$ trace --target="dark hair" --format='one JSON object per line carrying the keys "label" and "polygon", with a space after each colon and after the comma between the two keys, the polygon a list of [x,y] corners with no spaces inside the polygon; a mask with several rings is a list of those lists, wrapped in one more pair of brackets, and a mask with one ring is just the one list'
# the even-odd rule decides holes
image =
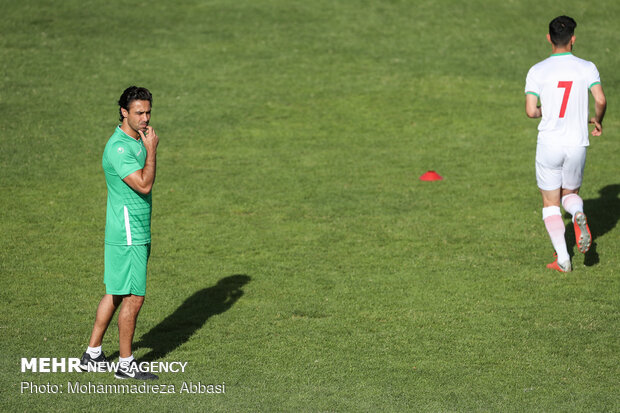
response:
{"label": "dark hair", "polygon": [[549,32],[550,38],[552,42],[555,46],[566,46],[570,41],[575,29],[577,24],[573,18],[566,16],[559,16],[552,20],[549,24]]}
{"label": "dark hair", "polygon": [[152,95],[148,89],[141,87],[131,86],[124,91],[120,98],[118,102],[119,106],[119,113],[121,122],[123,121],[123,117],[121,109],[129,110],[129,107],[132,101],[137,100],[148,100],[152,106]]}

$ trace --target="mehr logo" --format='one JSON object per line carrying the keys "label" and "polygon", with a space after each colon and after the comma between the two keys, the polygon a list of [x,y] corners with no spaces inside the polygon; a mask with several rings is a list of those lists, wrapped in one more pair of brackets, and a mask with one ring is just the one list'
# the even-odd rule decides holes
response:
{"label": "mehr logo", "polygon": [[23,373],[27,371],[44,373],[69,372],[81,372],[80,365],[80,358],[33,358],[29,359],[25,358],[21,358],[21,372]]}
{"label": "mehr logo", "polygon": [[124,152],[124,148],[122,147],[118,147],[118,150],[117,148],[118,153],[122,153]]}

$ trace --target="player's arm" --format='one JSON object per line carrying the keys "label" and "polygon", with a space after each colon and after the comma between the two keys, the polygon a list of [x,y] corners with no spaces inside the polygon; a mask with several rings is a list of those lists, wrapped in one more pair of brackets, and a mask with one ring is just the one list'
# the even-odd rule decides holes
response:
{"label": "player's arm", "polygon": [[593,136],[600,136],[602,133],[602,124],[606,109],[607,104],[605,95],[602,88],[601,84],[596,84],[590,88],[595,104],[595,116],[590,119],[590,123],[596,125],[592,133]]}
{"label": "player's arm", "polygon": [[156,150],[158,142],[158,138],[153,129],[149,126],[145,135],[142,131],[139,131],[147,152],[145,163],[143,168],[132,173],[123,179],[123,181],[136,191],[144,195],[146,195],[151,192],[155,180],[156,172]]}
{"label": "player's arm", "polygon": [[538,96],[534,94],[530,93],[526,93],[525,111],[528,117],[533,118],[538,118],[542,116],[542,112],[540,106],[538,106]]}

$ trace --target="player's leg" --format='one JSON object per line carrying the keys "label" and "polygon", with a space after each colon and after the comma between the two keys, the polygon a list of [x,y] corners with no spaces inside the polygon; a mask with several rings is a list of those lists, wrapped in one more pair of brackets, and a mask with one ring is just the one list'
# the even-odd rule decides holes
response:
{"label": "player's leg", "polygon": [[119,356],[119,366],[115,373],[115,378],[122,379],[126,379],[131,378],[141,380],[155,380],[159,377],[147,371],[142,371],[134,357],[132,351],[132,344],[138,315],[144,301],[144,296],[138,296],[133,294],[124,298],[118,320],[119,328],[119,341],[120,345]]}
{"label": "player's leg", "polygon": [[139,313],[144,302],[146,290],[146,286],[147,264],[150,253],[150,245],[138,245],[136,246],[128,246],[128,250],[130,255],[130,267],[127,273],[127,288],[129,292],[123,299],[118,317],[119,339],[119,367],[115,373],[115,377],[121,379],[132,378],[142,380],[148,380],[157,379],[157,376],[149,372],[140,371],[132,352],[132,345]]}
{"label": "player's leg", "polygon": [[80,367],[84,370],[88,370],[89,366],[95,367],[99,363],[107,363],[107,359],[102,350],[102,340],[113,316],[121,301],[119,297],[106,294],[101,300],[98,306],[94,324],[86,351],[83,354],[80,360]]}
{"label": "player's leg", "polygon": [[578,195],[582,180],[586,157],[586,147],[575,147],[567,149],[567,158],[564,165],[562,173],[563,177],[562,200],[562,204],[565,210],[571,214],[575,231],[576,243],[580,252],[584,253],[588,251],[592,242],[592,237],[583,208],[583,199]]}
{"label": "player's leg", "polygon": [[95,321],[89,342],[89,347],[101,347],[103,338],[113,316],[121,301],[122,297],[106,294],[101,300],[97,309]]}
{"label": "player's leg", "polygon": [[132,356],[132,344],[138,315],[144,301],[144,296],[128,295],[123,298],[122,304],[118,319],[119,335],[119,357],[124,358],[128,358]]}
{"label": "player's leg", "polygon": [[150,254],[150,245],[134,245],[126,247],[128,266],[125,271],[123,289],[127,295],[123,299],[121,308],[118,319],[119,333],[119,354],[121,358],[126,358],[132,355],[131,349],[137,318],[144,301],[144,297],[146,292],[147,265]]}
{"label": "player's leg", "polygon": [[557,260],[553,263],[549,264],[548,268],[559,270],[563,272],[567,272],[571,270],[570,261],[570,257],[568,253],[565,237],[565,228],[561,213],[560,205],[560,198],[561,190],[558,189],[549,191],[540,190],[543,201],[543,208],[542,213],[545,226],[557,255]]}
{"label": "player's leg", "polygon": [[557,260],[546,267],[565,272],[571,271],[570,257],[567,249],[565,237],[565,228],[560,209],[562,180],[561,169],[561,165],[563,161],[563,155],[554,147],[546,147],[538,144],[536,158],[536,174],[537,182],[543,201],[542,217],[547,231],[557,255]]}
{"label": "player's leg", "polygon": [[115,373],[115,378],[122,379],[155,380],[159,377],[147,371],[141,371],[137,362],[134,358],[132,351],[132,344],[138,315],[144,302],[144,296],[131,294],[125,297],[122,304],[118,319],[119,333],[119,366]]}

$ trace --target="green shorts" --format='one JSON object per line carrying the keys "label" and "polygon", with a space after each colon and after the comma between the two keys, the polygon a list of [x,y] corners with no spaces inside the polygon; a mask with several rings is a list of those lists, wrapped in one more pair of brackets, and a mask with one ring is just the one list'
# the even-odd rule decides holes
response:
{"label": "green shorts", "polygon": [[146,292],[147,261],[150,255],[150,244],[142,245],[113,245],[105,244],[104,275],[104,282],[106,286],[106,293],[113,295],[133,295],[144,296]]}

